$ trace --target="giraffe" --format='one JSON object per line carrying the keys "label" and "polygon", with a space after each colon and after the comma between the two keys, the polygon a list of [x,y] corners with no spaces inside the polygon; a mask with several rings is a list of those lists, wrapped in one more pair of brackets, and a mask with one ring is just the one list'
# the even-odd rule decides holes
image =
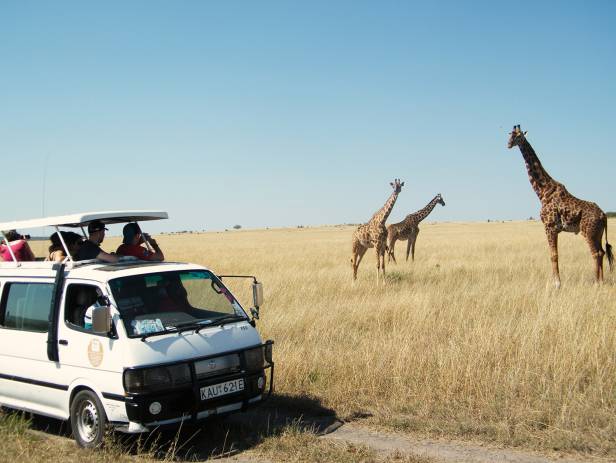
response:
{"label": "giraffe", "polygon": [[[565,232],[581,233],[585,237],[595,264],[595,279],[598,284],[603,281],[603,257],[606,253],[608,262],[611,271],[613,264],[612,246],[608,243],[607,230],[607,216],[595,203],[578,199],[569,193],[564,185],[552,179],[542,166],[534,150],[526,138],[526,132],[521,132],[520,125],[515,125],[508,141],[508,149],[518,146],[524,158],[530,182],[541,203],[541,209],[540,216],[544,226],[551,254],[552,269],[554,284],[558,289],[561,284],[558,263],[558,233]],[[606,240],[606,251],[602,247],[602,239],[604,232]]]}
{"label": "giraffe", "polygon": [[410,253],[414,262],[415,243],[419,232],[419,223],[429,215],[438,203],[445,207],[445,203],[440,193],[439,193],[422,209],[414,213],[407,215],[404,220],[398,223],[387,225],[388,262],[392,260],[396,263],[394,252],[395,244],[397,240],[407,240],[406,260],[408,261],[409,253]]}
{"label": "giraffe", "polygon": [[377,283],[381,272],[384,280],[385,276],[385,258],[387,234],[385,223],[391,211],[404,184],[398,178],[389,184],[393,187],[393,191],[382,208],[377,211],[368,222],[359,226],[353,234],[352,245],[352,258],[353,280],[357,279],[357,270],[362,259],[368,248],[375,248],[377,260]]}

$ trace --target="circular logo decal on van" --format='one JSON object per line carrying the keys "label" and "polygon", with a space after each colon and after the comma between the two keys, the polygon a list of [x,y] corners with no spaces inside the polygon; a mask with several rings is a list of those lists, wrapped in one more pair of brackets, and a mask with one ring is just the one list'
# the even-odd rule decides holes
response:
{"label": "circular logo decal on van", "polygon": [[88,346],[88,358],[92,366],[97,367],[102,363],[103,357],[103,346],[99,339],[94,338],[90,342]]}

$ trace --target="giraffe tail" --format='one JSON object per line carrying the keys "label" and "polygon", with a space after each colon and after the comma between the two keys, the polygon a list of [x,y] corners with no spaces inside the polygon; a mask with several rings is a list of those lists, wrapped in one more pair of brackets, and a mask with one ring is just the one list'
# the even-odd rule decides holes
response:
{"label": "giraffe tail", "polygon": [[614,258],[612,250],[612,246],[608,243],[607,226],[608,221],[606,217],[605,222],[605,227],[606,249],[606,253],[610,271],[612,271],[614,262]]}

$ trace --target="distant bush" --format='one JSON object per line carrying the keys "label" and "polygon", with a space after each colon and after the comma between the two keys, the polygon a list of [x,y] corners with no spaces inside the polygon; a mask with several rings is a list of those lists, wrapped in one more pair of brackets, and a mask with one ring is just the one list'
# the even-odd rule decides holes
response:
{"label": "distant bush", "polygon": [[606,213],[607,217],[612,218],[616,217],[616,212],[608,212]]}
{"label": "distant bush", "polygon": [[241,229],[241,225],[235,225],[234,224],[233,229],[237,230]]}

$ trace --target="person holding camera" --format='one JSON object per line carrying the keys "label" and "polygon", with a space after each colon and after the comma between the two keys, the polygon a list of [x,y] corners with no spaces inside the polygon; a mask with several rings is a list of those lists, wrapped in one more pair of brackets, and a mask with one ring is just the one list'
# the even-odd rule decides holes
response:
{"label": "person holding camera", "polygon": [[8,262],[13,261],[13,257],[11,255],[11,250],[17,261],[34,261],[35,257],[26,240],[31,237],[28,235],[22,235],[16,232],[16,230],[10,230],[3,233],[7,241],[0,243],[0,259]]}
{"label": "person holding camera", "polygon": [[[126,224],[123,229],[123,244],[120,245],[116,251],[116,254],[126,256],[132,256],[141,260],[152,261],[164,261],[164,255],[157,243],[155,239],[151,238],[149,234],[143,233],[137,223],[132,222]],[[140,245],[147,242],[153,250],[152,251]]]}

